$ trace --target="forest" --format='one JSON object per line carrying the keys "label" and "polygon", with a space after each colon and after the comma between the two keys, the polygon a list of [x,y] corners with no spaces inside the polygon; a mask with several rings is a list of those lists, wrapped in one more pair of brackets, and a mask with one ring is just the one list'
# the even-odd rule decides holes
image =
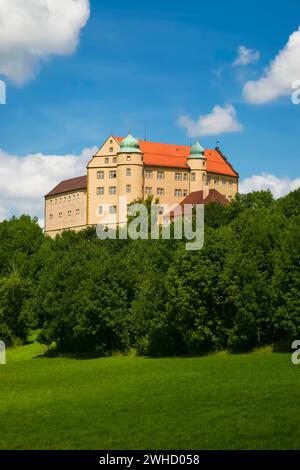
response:
{"label": "forest", "polygon": [[272,345],[274,350],[290,350],[292,341],[300,338],[300,189],[276,200],[268,190],[238,196],[227,208],[213,203],[205,207],[205,241],[203,249],[196,251],[186,251],[184,240],[99,240],[93,227],[79,233],[65,232],[54,240],[45,236],[36,219],[26,215],[0,222],[0,338],[9,346],[25,343],[32,332],[36,332],[38,341],[48,346],[49,354],[89,354],[97,356],[106,356],[118,353],[127,354],[132,351],[139,355],[152,356],[197,355],[223,350],[234,352],[247,352],[265,345]]}

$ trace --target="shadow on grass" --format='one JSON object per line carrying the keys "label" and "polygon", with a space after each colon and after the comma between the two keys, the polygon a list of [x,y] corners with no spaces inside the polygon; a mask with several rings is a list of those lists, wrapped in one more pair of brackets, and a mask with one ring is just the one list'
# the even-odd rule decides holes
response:
{"label": "shadow on grass", "polygon": [[233,350],[229,349],[225,350],[207,351],[207,350],[195,352],[196,353],[183,354],[147,355],[139,354],[137,350],[133,348],[127,352],[121,352],[111,351],[105,355],[89,352],[68,352],[50,348],[43,353],[35,356],[34,359],[59,359],[59,358],[63,359],[80,360],[80,361],[89,360],[103,359],[117,357],[134,357],[142,359],[154,359],[158,360],[163,359],[185,359],[206,358],[211,356],[224,355],[228,355],[233,356],[242,355],[246,356],[255,353],[277,353],[290,352],[290,350],[287,351],[286,345],[279,347],[275,347],[278,345],[267,345],[259,348],[254,348],[246,350]]}

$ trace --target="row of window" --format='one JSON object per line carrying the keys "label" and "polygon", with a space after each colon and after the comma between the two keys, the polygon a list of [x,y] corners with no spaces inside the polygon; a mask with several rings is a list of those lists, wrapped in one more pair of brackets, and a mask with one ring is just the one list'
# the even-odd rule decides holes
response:
{"label": "row of window", "polygon": [[228,179],[224,177],[222,178],[217,177],[207,176],[207,183],[209,184],[213,181],[215,185],[220,185],[218,184],[222,183],[222,185],[226,185],[228,182],[229,186],[231,186],[233,185],[233,181],[232,179]]}
{"label": "row of window", "polygon": [[[80,209],[76,209],[76,211],[74,213],[77,215],[81,214],[80,213]],[[58,218],[62,218],[63,214],[63,212],[59,212],[58,216],[60,217]],[[72,214],[72,210],[68,210],[68,216],[71,216]],[[55,215],[51,214],[50,213],[49,217],[51,220],[55,217],[53,216]]]}
{"label": "row of window", "polygon": [[[188,173],[186,172],[176,172],[175,175],[175,180],[178,181],[188,181]],[[154,171],[152,170],[145,170],[145,178],[150,179],[152,179],[154,175]],[[159,180],[165,179],[165,172],[161,170],[158,170],[157,173],[157,179],[161,179]]]}
{"label": "row of window", "polygon": [[[188,195],[188,191],[185,189],[175,189],[174,192],[174,196],[177,197],[185,197]],[[165,192],[164,188],[157,188],[156,193],[158,196],[162,196],[166,193]],[[148,195],[153,195],[153,188],[151,187],[145,187],[145,194]]]}
{"label": "row of window", "polygon": [[57,198],[53,199],[50,199],[50,204],[55,204],[65,202],[68,200],[69,201],[77,199],[79,199],[80,196],[79,193],[77,194],[75,194],[67,196]]}
{"label": "row of window", "polygon": [[[113,179],[117,178],[117,174],[116,170],[111,170],[109,173],[109,178],[112,179]],[[97,171],[97,179],[104,179],[104,171]]]}
{"label": "row of window", "polygon": [[[117,208],[114,204],[113,206],[109,206],[109,214],[116,214],[117,210]],[[104,213],[104,208],[103,206],[99,206],[98,209],[98,213],[99,215],[103,215]]]}
{"label": "row of window", "polygon": [[[110,164],[110,159],[109,157],[105,157],[104,159],[104,163],[106,164]],[[113,157],[112,159],[112,163],[116,164],[117,162],[117,157]],[[131,161],[131,156],[127,156],[126,159],[127,161]],[[109,150],[110,152],[111,153],[113,152],[113,148],[111,146]]]}
{"label": "row of window", "polygon": [[[97,188],[96,192],[98,196],[99,195],[103,196],[105,193],[105,188],[103,187],[97,187]],[[115,195],[117,194],[117,190],[116,186],[113,186],[109,187],[109,194],[111,195]],[[131,193],[131,185],[126,185],[126,193]]]}
{"label": "row of window", "polygon": [[[109,214],[112,215],[117,213],[117,206],[113,205],[111,206],[109,206]],[[98,209],[98,214],[100,215],[104,215],[104,206],[99,206]],[[158,213],[161,214],[165,213],[164,212],[164,208],[160,206],[158,209]]]}

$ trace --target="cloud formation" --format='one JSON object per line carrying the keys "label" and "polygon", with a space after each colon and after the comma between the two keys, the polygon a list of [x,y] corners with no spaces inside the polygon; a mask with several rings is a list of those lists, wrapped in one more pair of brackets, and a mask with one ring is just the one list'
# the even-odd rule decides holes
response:
{"label": "cloud formation", "polygon": [[300,187],[300,178],[293,179],[283,178],[279,178],[274,175],[270,174],[263,174],[261,175],[254,175],[241,181],[239,188],[240,193],[248,193],[254,191],[266,190],[270,190],[275,198],[279,198]]}
{"label": "cloud formation", "polygon": [[52,55],[68,55],[74,52],[78,44],[80,31],[87,23],[90,13],[90,7],[89,0],[0,0],[0,74],[5,76],[16,84],[20,85],[34,77],[39,63]]}
{"label": "cloud formation", "polygon": [[43,199],[44,195],[54,187],[62,180],[86,174],[86,165],[91,156],[96,153],[97,147],[84,149],[80,155],[45,155],[40,153],[23,157],[8,154],[0,150],[0,220],[15,215],[28,214],[39,217],[42,221],[44,208]]}
{"label": "cloud formation", "polygon": [[196,122],[188,116],[181,116],[178,121],[179,125],[187,129],[189,136],[194,138],[197,137],[219,135],[224,133],[239,132],[243,130],[243,126],[238,121],[235,109],[231,104],[228,104],[223,107],[216,105],[210,114],[200,116]]}
{"label": "cloud formation", "polygon": [[264,72],[263,76],[256,81],[250,81],[245,84],[243,91],[244,96],[247,102],[254,104],[261,104],[270,102],[282,96],[291,94],[293,82],[300,79],[300,26],[299,29],[290,36],[287,44],[277,55]]}
{"label": "cloud formation", "polygon": [[242,45],[238,47],[238,51],[237,57],[233,64],[235,66],[244,66],[258,62],[260,58],[260,52],[258,51],[254,51],[253,49],[249,49]]}

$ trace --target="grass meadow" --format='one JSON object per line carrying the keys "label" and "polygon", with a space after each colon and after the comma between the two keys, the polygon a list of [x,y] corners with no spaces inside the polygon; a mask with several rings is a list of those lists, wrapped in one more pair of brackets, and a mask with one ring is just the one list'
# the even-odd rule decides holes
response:
{"label": "grass meadow", "polygon": [[251,354],[233,355],[222,353],[204,357],[186,357],[153,359],[133,356],[120,356],[96,359],[50,358],[45,356],[43,346],[35,343],[9,350],[7,356],[7,365],[0,367],[0,449],[122,449],[296,449],[300,449],[300,367],[292,365],[290,355],[260,351]]}

